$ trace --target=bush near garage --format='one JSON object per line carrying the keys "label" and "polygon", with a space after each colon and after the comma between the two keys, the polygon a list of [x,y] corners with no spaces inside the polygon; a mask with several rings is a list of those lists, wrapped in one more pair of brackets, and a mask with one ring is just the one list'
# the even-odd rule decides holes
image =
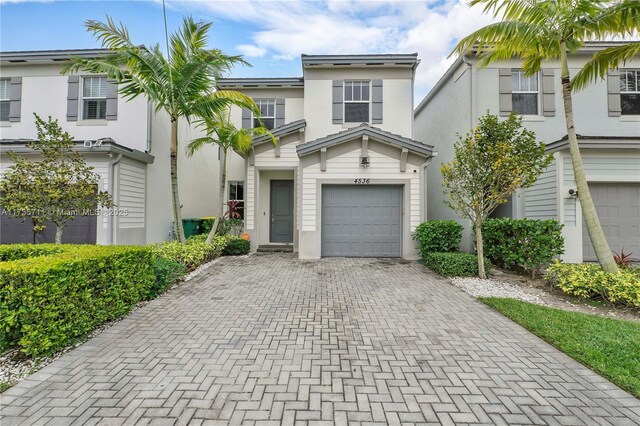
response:
{"label": "bush near garage", "polygon": [[565,264],[557,261],[552,265],[548,267],[545,278],[549,284],[567,294],[586,299],[602,299],[612,303],[632,307],[640,307],[640,268],[621,269],[614,273],[607,273],[597,264]]}
{"label": "bush near garage", "polygon": [[433,220],[420,223],[417,227],[413,235],[413,239],[417,241],[419,251],[423,259],[428,253],[441,252],[454,252],[458,250],[462,235],[463,227],[457,222],[453,220]]}
{"label": "bush near garage", "polygon": [[[225,235],[223,236],[218,236],[214,237],[214,241],[223,245],[221,256],[232,256],[245,255],[250,252],[250,241],[234,235]],[[187,241],[189,242],[194,241],[199,241],[203,242],[207,239],[207,234],[201,234],[190,237]]]}
{"label": "bush near garage", "polygon": [[155,256],[165,258],[181,264],[188,270],[193,270],[202,264],[210,261],[221,255],[226,243],[223,239],[215,239],[211,244],[205,243],[206,235],[202,238],[190,238],[184,244],[177,241],[166,242],[150,245],[152,251]]}
{"label": "bush near garage", "polygon": [[484,241],[484,254],[495,264],[508,269],[521,268],[530,273],[535,278],[540,268],[550,263],[556,255],[564,254],[564,240],[561,233],[562,225],[555,220],[543,220],[521,219],[501,218],[497,219],[487,219],[482,226]]}
{"label": "bush near garage", "polygon": [[[427,253],[423,259],[424,265],[440,275],[446,277],[471,276],[478,276],[478,259],[476,255],[469,253],[454,252],[438,253]],[[489,259],[484,259],[485,269],[489,274],[491,265]]]}
{"label": "bush near garage", "polygon": [[[147,298],[155,280],[152,267],[153,255],[147,247],[127,246],[58,245],[63,251],[44,256],[34,248],[35,257],[0,262],[0,347],[5,348],[18,344],[23,353],[33,356],[50,354],[66,346],[104,322],[115,319],[127,313],[139,302]],[[4,253],[25,253],[25,248],[3,246]]]}
{"label": "bush near garage", "polygon": [[152,299],[163,293],[168,288],[175,283],[183,278],[186,272],[186,268],[183,264],[161,257],[156,257],[153,262],[153,270],[156,280],[149,290],[148,295],[148,299]]}

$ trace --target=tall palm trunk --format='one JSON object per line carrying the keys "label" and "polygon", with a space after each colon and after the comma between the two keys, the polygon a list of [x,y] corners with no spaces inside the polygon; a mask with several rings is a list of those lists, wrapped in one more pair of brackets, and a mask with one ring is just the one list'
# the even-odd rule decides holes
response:
{"label": "tall palm trunk", "polygon": [[599,262],[604,271],[609,272],[616,272],[618,269],[611,252],[600,223],[589,189],[580,152],[574,122],[572,104],[572,98],[570,76],[568,67],[566,46],[563,42],[561,45],[561,63],[562,67],[561,76],[563,92],[563,99],[569,147],[578,194],[578,197],[590,239]]}
{"label": "tall palm trunk", "polygon": [[178,152],[177,148],[178,142],[178,121],[176,117],[171,117],[171,130],[170,153],[170,167],[171,185],[173,206],[174,228],[176,239],[180,242],[184,242],[185,240],[184,230],[182,222],[181,206],[179,201],[178,178],[177,172],[178,166]]}
{"label": "tall palm trunk", "polygon": [[211,229],[207,237],[206,242],[210,244],[213,240],[219,225],[220,219],[224,215],[223,209],[226,185],[227,167],[227,150],[223,150],[222,155],[222,168],[220,184],[220,196],[218,204],[218,214],[217,214]]}
{"label": "tall palm trunk", "polygon": [[478,270],[478,274],[479,278],[483,279],[487,279],[484,262],[483,237],[482,232],[482,221],[476,219],[475,226],[476,248],[477,254]]}

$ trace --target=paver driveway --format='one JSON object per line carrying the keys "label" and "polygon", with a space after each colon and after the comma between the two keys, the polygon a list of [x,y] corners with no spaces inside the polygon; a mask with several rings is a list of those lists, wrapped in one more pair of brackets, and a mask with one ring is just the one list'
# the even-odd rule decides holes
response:
{"label": "paver driveway", "polygon": [[33,424],[100,423],[161,424],[210,422],[232,423],[269,421],[286,424],[324,421],[329,424],[350,422],[411,423],[633,424],[640,420],[640,402],[443,280],[437,278],[417,263],[368,259],[328,259],[305,262],[288,255],[274,254],[222,259],[193,280],[141,308],[132,315],[3,394],[1,426],[17,423]]}

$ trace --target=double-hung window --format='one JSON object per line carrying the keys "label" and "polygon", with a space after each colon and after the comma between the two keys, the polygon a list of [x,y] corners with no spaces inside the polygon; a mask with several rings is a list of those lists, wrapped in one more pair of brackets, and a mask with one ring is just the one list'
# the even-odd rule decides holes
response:
{"label": "double-hung window", "polygon": [[370,122],[370,81],[345,81],[344,86],[344,121],[347,123],[355,123]]}
{"label": "double-hung window", "polygon": [[259,109],[261,115],[262,125],[257,117],[253,118],[253,128],[263,126],[269,130],[272,130],[275,126],[275,99],[256,99],[255,102]]}
{"label": "double-hung window", "polygon": [[240,218],[244,218],[244,181],[229,181],[229,201],[235,202],[235,210],[240,216]]}
{"label": "double-hung window", "polygon": [[5,122],[9,121],[10,103],[10,79],[0,79],[0,121]]}
{"label": "double-hung window", "polygon": [[82,100],[82,118],[85,120],[102,120],[106,119],[107,93],[107,81],[106,77],[91,76],[91,77],[83,77]]}
{"label": "double-hung window", "polygon": [[539,114],[539,82],[537,73],[527,77],[522,69],[512,69],[512,111],[517,114],[522,115],[535,115]]}
{"label": "double-hung window", "polygon": [[620,73],[620,90],[621,112],[622,115],[640,115],[640,69],[623,69]]}

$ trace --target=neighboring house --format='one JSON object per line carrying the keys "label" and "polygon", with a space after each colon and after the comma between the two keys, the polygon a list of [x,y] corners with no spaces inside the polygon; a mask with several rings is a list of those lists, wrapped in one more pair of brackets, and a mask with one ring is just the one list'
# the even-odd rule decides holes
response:
{"label": "neighboring house", "polygon": [[[511,201],[496,211],[496,215],[518,218],[555,219],[564,225],[565,249],[564,260],[570,262],[593,261],[595,257],[581,214],[568,147],[558,62],[543,63],[542,72],[527,78],[520,69],[522,61],[514,59],[479,69],[476,56],[468,55],[457,59],[415,110],[415,136],[432,144],[438,152],[437,160],[429,167],[428,178],[429,219],[457,219],[466,226],[461,249],[471,251],[472,243],[469,221],[459,219],[453,211],[443,204],[440,165],[452,159],[456,134],[464,134],[477,125],[477,119],[488,111],[506,117],[512,112],[522,115],[525,126],[536,133],[538,140],[545,143],[555,159],[535,185],[514,195]],[[606,79],[574,94],[574,113],[584,165],[591,192],[606,236],[612,250],[630,252],[640,256],[640,58],[634,58],[618,70],[609,72]],[[597,50],[616,44],[612,43],[589,43],[580,51],[569,58],[570,74],[575,74]]]}
{"label": "neighboring house", "polygon": [[[252,152],[244,159],[234,154],[230,161],[228,199],[243,199],[246,231],[251,235],[252,248],[276,246],[294,250],[302,260],[331,256],[400,257],[412,259],[417,257],[412,233],[419,222],[426,218],[426,167],[434,154],[433,147],[415,139],[413,133],[413,89],[415,70],[419,62],[416,54],[392,54],[388,55],[332,55],[328,56],[302,55],[303,78],[221,79],[217,88],[238,90],[254,98],[260,107],[265,125],[272,128],[278,143],[274,145],[268,137],[257,138]],[[234,123],[245,128],[259,124],[248,111],[233,107],[231,117]]]}
{"label": "neighboring house", "polygon": [[[25,145],[36,136],[33,112],[44,118],[51,116],[59,120],[61,127],[76,139],[77,149],[100,176],[100,189],[110,192],[120,214],[80,217],[73,220],[64,231],[63,242],[110,244],[140,244],[168,240],[172,229],[171,197],[169,175],[169,120],[164,112],[155,113],[143,96],[127,101],[118,94],[116,85],[103,76],[83,74],[64,76],[60,74],[62,65],[70,56],[99,57],[109,53],[104,49],[81,50],[6,52],[0,53],[0,173],[11,165],[8,150],[37,158]],[[179,158],[181,199],[184,217],[197,217],[211,214],[216,211],[217,192],[201,185],[209,181],[214,189],[219,179],[217,151],[209,149],[199,152],[193,159],[187,159],[181,149]],[[2,214],[1,220],[0,243],[32,242],[32,224]],[[183,122],[179,133],[181,147],[190,139],[200,135]],[[52,225],[38,240],[52,241],[54,231]]]}

